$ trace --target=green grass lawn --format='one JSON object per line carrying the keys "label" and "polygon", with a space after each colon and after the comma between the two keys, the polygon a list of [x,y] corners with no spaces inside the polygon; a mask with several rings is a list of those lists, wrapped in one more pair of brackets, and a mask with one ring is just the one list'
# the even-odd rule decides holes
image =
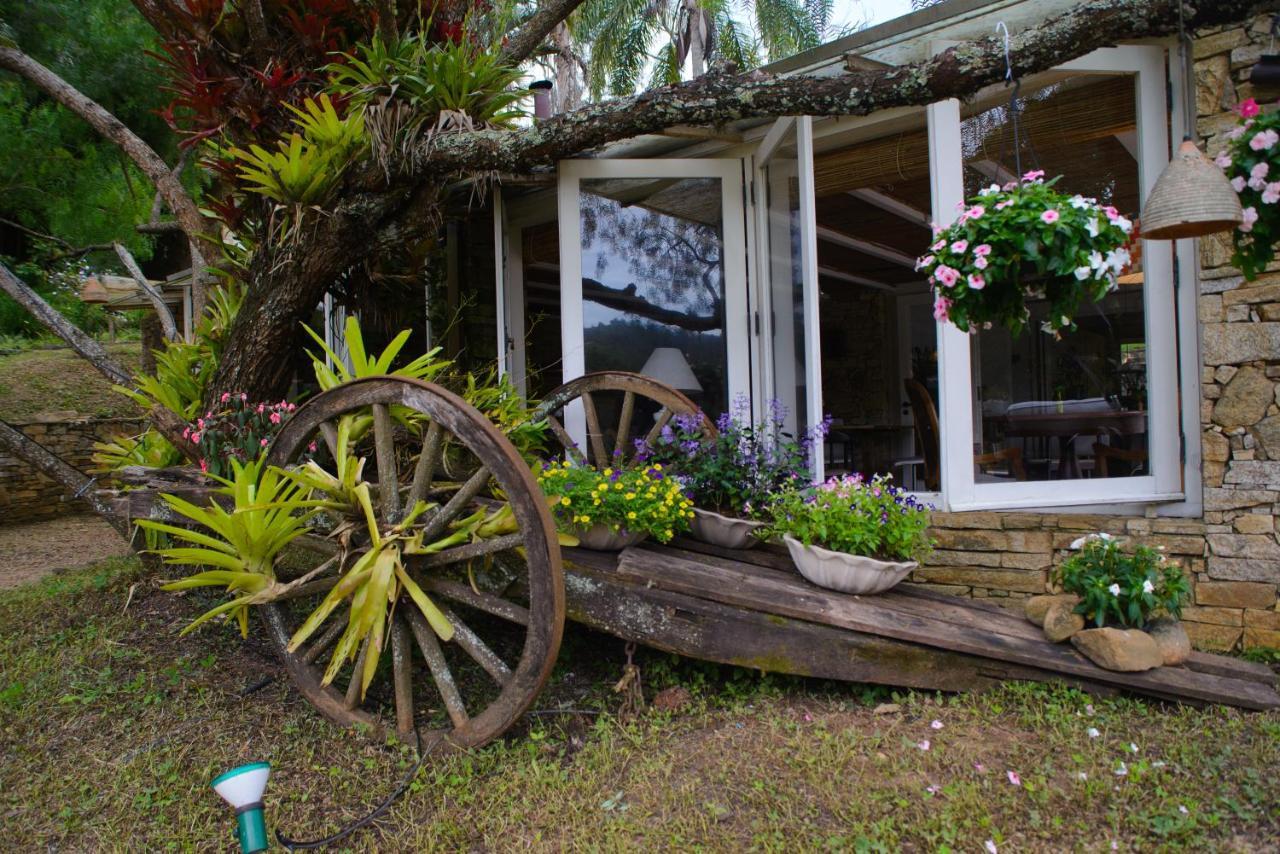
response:
{"label": "green grass lawn", "polygon": [[[104,417],[137,416],[140,410],[127,398],[112,391],[111,384],[88,363],[68,348],[54,349],[32,349],[0,356],[0,420],[20,420],[54,412],[73,412],[81,416]],[[141,346],[138,341],[106,345],[109,353],[127,370],[137,371]]]}
{"label": "green grass lawn", "polygon": [[[989,839],[999,850],[1272,849],[1280,842],[1280,716],[1091,698],[1069,689],[1013,684],[987,695],[955,697],[774,677],[642,652],[638,659],[647,695],[678,684],[691,698],[681,710],[619,716],[620,699],[610,690],[624,660],[620,642],[571,629],[553,681],[530,716],[505,741],[474,752],[431,756],[408,793],[375,828],[346,841],[354,850],[671,849],[718,850],[983,850]],[[133,559],[116,559],[0,595],[0,805],[7,849],[136,850],[230,848],[232,815],[207,786],[212,776],[239,762],[266,758],[274,768],[266,799],[269,824],[299,839],[331,833],[381,799],[414,762],[412,748],[375,742],[328,725],[293,691],[261,641],[218,626],[177,638],[202,603],[158,591]],[[567,706],[590,714],[549,714]]]}

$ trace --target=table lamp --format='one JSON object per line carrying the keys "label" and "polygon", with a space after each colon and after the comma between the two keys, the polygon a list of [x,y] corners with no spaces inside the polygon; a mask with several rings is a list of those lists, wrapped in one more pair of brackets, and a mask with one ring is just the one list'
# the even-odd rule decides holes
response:
{"label": "table lamp", "polygon": [[701,392],[703,388],[694,374],[686,358],[680,349],[673,347],[659,347],[654,349],[639,373],[657,380],[679,391],[686,392]]}

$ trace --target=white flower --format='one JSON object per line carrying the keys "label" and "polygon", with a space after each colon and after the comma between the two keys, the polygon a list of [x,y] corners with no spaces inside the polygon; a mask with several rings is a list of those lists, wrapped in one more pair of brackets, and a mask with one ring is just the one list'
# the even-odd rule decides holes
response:
{"label": "white flower", "polygon": [[1138,753],[1139,749],[1136,743],[1129,743],[1129,751],[1133,753]]}
{"label": "white flower", "polygon": [[1108,268],[1117,273],[1121,272],[1124,268],[1128,266],[1131,260],[1128,250],[1122,247],[1109,251],[1106,257],[1105,263]]}
{"label": "white flower", "polygon": [[1075,277],[1080,281],[1084,281],[1094,277],[1094,272],[1089,266],[1083,266],[1075,269],[1074,272]]}
{"label": "white flower", "polygon": [[1109,592],[1114,596],[1118,597],[1121,593],[1121,589],[1118,583],[1114,583],[1108,587]]}
{"label": "white flower", "polygon": [[1089,254],[1089,262],[1091,267],[1096,270],[1101,270],[1105,265],[1105,260],[1103,255],[1099,251],[1095,250]]}
{"label": "white flower", "polygon": [[1153,592],[1154,586],[1149,579],[1144,581],[1143,586],[1143,592],[1149,594]]}
{"label": "white flower", "polygon": [[1093,727],[1089,727],[1086,732],[1089,738],[1096,738],[1100,737],[1100,731]]}
{"label": "white flower", "polygon": [[1127,764],[1122,761],[1119,763],[1117,768],[1112,772],[1117,776],[1127,776],[1128,772]]}
{"label": "white flower", "polygon": [[1072,208],[1079,210],[1090,208],[1091,206],[1090,202],[1080,195],[1078,193],[1068,201]]}
{"label": "white flower", "polygon": [[1092,237],[1097,237],[1099,233],[1100,227],[1099,221],[1095,218],[1092,218],[1086,224],[1086,228],[1091,238]]}
{"label": "white flower", "polygon": [[928,751],[930,748],[930,741],[926,739],[927,740],[922,740],[916,744],[917,748],[923,751]]}
{"label": "white flower", "polygon": [[1132,226],[1132,221],[1125,217],[1120,216],[1113,222],[1126,234],[1130,233]]}
{"label": "white flower", "polygon": [[941,730],[944,725],[940,720],[933,720],[931,724],[931,728],[935,730]]}
{"label": "white flower", "polygon": [[1151,763],[1152,768],[1162,768],[1166,766],[1165,762],[1161,760],[1156,760]]}
{"label": "white flower", "polygon": [[1188,808],[1184,805],[1179,805],[1178,809],[1181,814],[1185,815],[1189,813]]}
{"label": "white flower", "polygon": [[1077,779],[1083,781],[1087,781],[1088,777],[1086,772],[1081,771],[1076,774]]}
{"label": "white flower", "polygon": [[997,847],[993,840],[989,839],[985,841],[984,846],[985,849],[988,854],[997,854]]}
{"label": "white flower", "polygon": [[1000,186],[994,183],[978,191],[978,195],[983,196],[989,196],[1000,192]]}

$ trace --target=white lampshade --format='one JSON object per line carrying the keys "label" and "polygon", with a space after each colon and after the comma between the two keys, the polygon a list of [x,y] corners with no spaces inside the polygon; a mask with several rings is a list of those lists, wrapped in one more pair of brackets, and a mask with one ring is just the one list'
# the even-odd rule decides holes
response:
{"label": "white lampshade", "polygon": [[227,772],[215,779],[211,784],[219,796],[237,810],[252,804],[260,803],[268,781],[270,766],[265,762],[257,762],[237,767]]}
{"label": "white lampshade", "polygon": [[701,392],[702,388],[683,353],[676,347],[659,347],[654,350],[639,373],[655,379],[679,391]]}

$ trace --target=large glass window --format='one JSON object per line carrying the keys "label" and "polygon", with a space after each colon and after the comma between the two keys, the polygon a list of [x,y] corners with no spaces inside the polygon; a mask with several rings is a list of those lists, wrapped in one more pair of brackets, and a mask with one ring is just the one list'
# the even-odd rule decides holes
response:
{"label": "large glass window", "polygon": [[[1085,304],[1076,320],[1077,329],[1051,335],[1038,331],[1047,311],[1047,300],[1031,300],[1029,327],[1018,337],[999,327],[974,335],[971,365],[975,421],[974,451],[975,477],[979,482],[1006,480],[1060,480],[1148,474],[1146,322],[1143,273],[1140,260],[1121,275],[1119,288],[1100,302]],[[1018,170],[1043,169],[1049,177],[1059,176],[1058,189],[1094,198],[1137,221],[1140,197],[1134,77],[1128,75],[1077,75],[1029,91],[1023,99],[1019,141],[1014,139],[1014,127],[1007,104],[972,111],[962,124],[965,194],[972,197],[982,186],[1015,180]]]}

